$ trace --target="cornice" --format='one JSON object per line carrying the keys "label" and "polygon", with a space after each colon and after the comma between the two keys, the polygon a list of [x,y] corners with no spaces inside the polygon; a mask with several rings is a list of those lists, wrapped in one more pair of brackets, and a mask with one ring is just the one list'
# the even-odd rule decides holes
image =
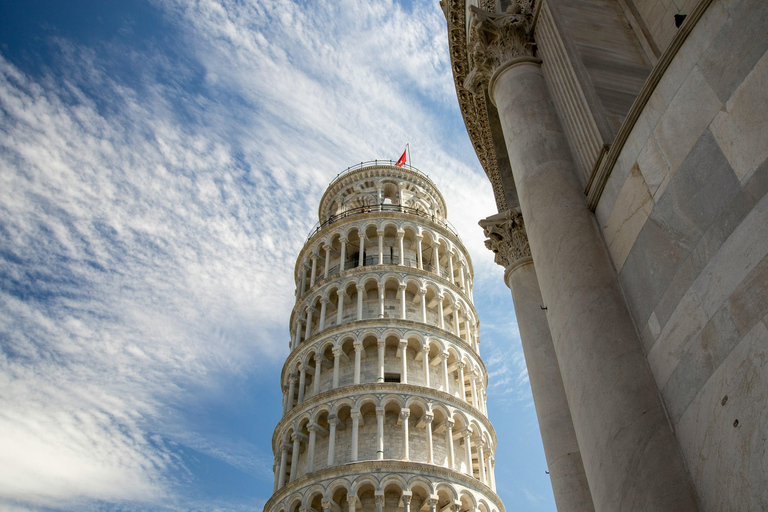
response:
{"label": "cornice", "polygon": [[349,476],[356,477],[367,474],[386,476],[394,472],[403,473],[411,473],[415,476],[432,475],[446,481],[463,485],[485,495],[497,507],[499,512],[505,512],[505,508],[501,499],[489,486],[461,472],[432,464],[416,462],[389,460],[355,462],[323,469],[305,475],[277,490],[265,504],[264,510],[269,511],[279,502],[288,498],[304,487],[316,485],[319,481],[342,478]]}

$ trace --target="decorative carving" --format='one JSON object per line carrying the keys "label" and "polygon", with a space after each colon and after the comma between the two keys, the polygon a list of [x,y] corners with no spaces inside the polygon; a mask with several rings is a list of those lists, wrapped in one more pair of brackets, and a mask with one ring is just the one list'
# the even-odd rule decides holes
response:
{"label": "decorative carving", "polygon": [[522,216],[519,209],[512,209],[497,214],[480,221],[479,225],[483,228],[486,239],[485,246],[495,254],[495,262],[505,268],[520,259],[531,256],[530,249]]}
{"label": "decorative carving", "polygon": [[535,57],[536,47],[533,36],[533,25],[534,15],[531,0],[514,0],[504,13],[492,13],[470,5],[471,20],[468,47],[469,64],[470,70],[464,82],[464,87],[477,95],[484,91],[493,72],[501,65],[517,57]]}

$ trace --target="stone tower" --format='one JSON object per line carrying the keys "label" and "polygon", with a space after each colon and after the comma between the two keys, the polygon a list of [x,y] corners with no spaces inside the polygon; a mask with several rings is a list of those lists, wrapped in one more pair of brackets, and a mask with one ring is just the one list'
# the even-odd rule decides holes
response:
{"label": "stone tower", "polygon": [[443,197],[430,179],[416,169],[399,167],[388,161],[374,161],[348,168],[332,181],[319,203],[319,223],[312,231],[298,257],[295,270],[296,302],[290,321],[290,353],[282,370],[283,416],[274,431],[275,474],[274,493],[265,506],[265,512],[452,511],[504,512],[504,507],[495,492],[494,465],[495,433],[486,415],[487,372],[479,355],[478,320],[472,301],[472,263],[455,229],[446,221],[447,211]]}

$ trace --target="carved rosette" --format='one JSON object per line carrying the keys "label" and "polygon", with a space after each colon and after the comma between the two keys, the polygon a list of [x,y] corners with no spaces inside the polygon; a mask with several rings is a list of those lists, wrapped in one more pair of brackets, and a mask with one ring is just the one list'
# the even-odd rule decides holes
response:
{"label": "carved rosette", "polygon": [[477,95],[485,90],[494,71],[507,62],[520,57],[535,57],[536,47],[533,36],[533,25],[534,15],[531,0],[516,0],[507,9],[505,13],[494,13],[470,6],[471,17],[468,50],[470,70],[464,82],[464,87]]}
{"label": "carved rosette", "polygon": [[479,222],[484,231],[486,237],[485,246],[494,253],[496,263],[506,268],[521,259],[531,257],[530,248],[522,216],[519,209],[511,209],[489,217]]}

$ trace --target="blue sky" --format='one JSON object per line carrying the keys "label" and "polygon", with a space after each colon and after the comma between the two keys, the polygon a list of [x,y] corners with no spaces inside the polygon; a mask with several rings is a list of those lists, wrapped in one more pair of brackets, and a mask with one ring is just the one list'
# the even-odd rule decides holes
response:
{"label": "blue sky", "polygon": [[475,302],[481,317],[481,351],[490,373],[489,411],[499,438],[496,475],[507,511],[553,511],[554,506],[510,297],[476,221],[496,212],[490,186],[479,166],[461,120],[450,73],[445,23],[437,1],[259,1],[207,0],[106,1],[10,0],[0,4],[0,509],[12,510],[260,510],[273,489],[271,435],[280,413],[279,373],[287,351],[294,260],[316,218],[317,204],[328,182],[345,167],[364,160],[397,158],[410,141],[414,165],[430,175],[446,197],[451,222],[457,227],[475,262]]}

